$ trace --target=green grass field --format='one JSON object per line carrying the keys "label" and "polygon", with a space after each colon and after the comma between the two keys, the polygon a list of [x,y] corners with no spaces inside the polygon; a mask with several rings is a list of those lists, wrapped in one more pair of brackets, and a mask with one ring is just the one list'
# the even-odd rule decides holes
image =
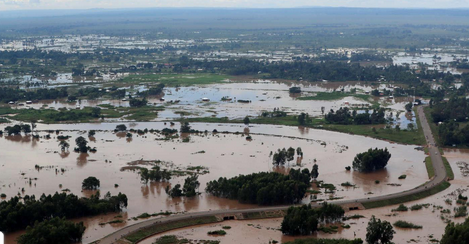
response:
{"label": "green grass field", "polygon": [[453,180],[454,178],[454,173],[447,159],[445,158],[447,157],[442,157],[445,168],[447,175],[448,179]]}
{"label": "green grass field", "polygon": [[403,144],[410,144],[421,145],[425,144],[425,138],[423,132],[420,128],[412,131],[404,130],[397,131],[393,129],[389,129],[381,128],[376,129],[376,133],[372,130],[373,126],[369,125],[346,125],[328,124],[323,127],[324,129],[334,131],[346,133],[358,135],[362,135],[367,136],[378,139],[391,141]]}
{"label": "green grass field", "polygon": [[432,163],[431,156],[430,158],[429,156],[425,158],[425,163],[429,179],[430,179],[435,175],[434,168]]}

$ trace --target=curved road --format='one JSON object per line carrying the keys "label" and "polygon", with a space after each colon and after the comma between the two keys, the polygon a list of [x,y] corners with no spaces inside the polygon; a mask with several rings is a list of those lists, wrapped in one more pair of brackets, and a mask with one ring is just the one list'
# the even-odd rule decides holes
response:
{"label": "curved road", "polygon": [[[435,143],[429,124],[423,110],[423,106],[419,106],[417,109],[420,121],[426,140],[435,173],[435,176],[429,181],[422,185],[412,189],[397,193],[374,197],[351,200],[337,201],[332,202],[335,204],[364,203],[385,200],[413,195],[424,191],[434,187],[446,179],[447,176],[443,161],[438,148]],[[204,217],[213,216],[218,214],[231,215],[254,212],[268,211],[285,210],[291,206],[277,206],[275,207],[262,207],[251,209],[247,209],[231,210],[231,209],[211,211],[197,212],[171,216],[159,219],[152,219],[131,225],[123,228],[103,238],[99,242],[99,244],[109,244],[116,243],[116,241],[125,236],[140,229],[148,227],[158,223],[163,223],[188,219],[196,217]]]}

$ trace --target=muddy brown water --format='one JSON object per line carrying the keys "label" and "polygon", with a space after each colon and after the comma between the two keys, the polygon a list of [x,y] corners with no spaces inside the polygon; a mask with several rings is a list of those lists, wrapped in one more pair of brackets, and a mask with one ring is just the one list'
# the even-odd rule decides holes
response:
{"label": "muddy brown water", "polygon": [[[149,244],[154,242],[158,238],[165,235],[173,235],[191,240],[219,240],[222,244],[251,243],[266,244],[273,240],[283,243],[300,238],[344,238],[348,239],[359,238],[365,240],[367,223],[373,215],[380,219],[393,223],[399,220],[410,222],[417,225],[421,225],[423,229],[405,229],[394,227],[395,233],[393,241],[396,243],[431,243],[432,239],[440,240],[444,232],[447,223],[441,219],[441,216],[448,220],[458,223],[464,222],[465,217],[454,218],[454,207],[461,206],[456,204],[457,195],[460,193],[466,197],[469,193],[469,177],[459,172],[457,162],[469,162],[469,150],[465,149],[445,149],[444,153],[453,169],[456,178],[451,183],[452,185],[447,190],[421,200],[405,203],[405,205],[409,207],[415,204],[430,204],[430,206],[417,211],[397,212],[391,212],[397,205],[367,210],[350,211],[345,214],[348,215],[360,214],[366,218],[354,219],[343,222],[350,225],[350,229],[339,228],[337,233],[329,234],[319,232],[309,236],[285,236],[279,230],[282,220],[281,218],[256,220],[225,221],[220,223],[204,225],[170,231],[162,234],[153,236],[141,242],[143,244]],[[226,236],[212,236],[207,234],[208,231],[222,229],[223,226],[230,226]],[[451,214],[442,214],[439,209],[432,206],[440,206],[444,209],[451,209]],[[445,202],[446,199],[452,199],[451,205]]]}
{"label": "muddy brown water", "polygon": [[[81,191],[81,181],[89,176],[94,176],[101,180],[101,195],[109,191],[113,194],[121,192],[127,194],[129,201],[129,207],[123,215],[125,220],[146,212],[150,214],[168,210],[173,212],[252,208],[257,206],[246,204],[241,204],[234,200],[222,199],[203,193],[207,182],[222,177],[229,177],[263,171],[274,171],[285,173],[291,168],[312,168],[315,159],[319,167],[319,180],[334,184],[338,189],[334,197],[342,197],[346,199],[361,198],[372,191],[374,196],[402,191],[423,183],[428,179],[423,161],[425,156],[423,152],[415,150],[415,146],[394,144],[365,137],[313,129],[265,125],[256,125],[249,128],[253,141],[246,141],[245,135],[224,134],[190,135],[190,143],[184,143],[179,140],[167,141],[154,140],[160,135],[147,134],[143,136],[134,135],[131,141],[109,131],[98,131],[90,145],[98,149],[97,153],[81,154],[72,152],[75,138],[80,135],[86,136],[86,130],[113,130],[118,123],[103,123],[99,124],[38,125],[38,130],[61,129],[75,130],[60,132],[73,137],[68,141],[71,145],[70,152],[60,152],[55,133],[51,133],[53,139],[34,139],[29,136],[5,136],[0,138],[0,146],[2,150],[0,157],[0,192],[7,194],[8,198],[18,194],[39,195],[43,193],[50,194],[66,189],[80,196],[90,196],[93,192]],[[193,198],[168,198],[164,189],[167,184],[183,183],[185,177],[175,177],[168,183],[157,183],[141,184],[138,173],[130,171],[120,171],[130,162],[143,159],[168,161],[173,168],[185,169],[189,166],[206,166],[211,173],[199,176],[201,196]],[[392,155],[387,169],[370,174],[345,171],[345,166],[350,166],[355,155],[371,147],[388,148]],[[99,225],[99,223],[111,221],[118,213],[81,219],[87,227],[82,243],[88,243],[106,235],[127,224],[134,224],[135,220],[127,220],[125,224]],[[305,155],[298,167],[295,160],[282,167],[273,167],[269,152],[289,146],[302,148]],[[246,126],[237,124],[216,124],[194,123],[193,128],[199,130],[241,132],[246,131]],[[160,122],[126,123],[129,128],[140,129],[148,128],[161,129],[170,126]],[[347,181],[356,184],[357,188],[341,188],[340,184]],[[53,168],[34,169],[36,164],[40,166],[52,166]],[[328,199],[329,194],[320,194],[317,198]],[[9,240],[14,239],[19,233],[8,234]],[[402,180],[397,178],[402,174],[406,174],[408,179]],[[65,173],[56,173],[55,169],[65,169]],[[38,178],[29,185],[29,178]],[[302,202],[307,203],[311,200],[307,196]],[[396,183],[402,186],[391,186],[387,183]],[[374,180],[380,180],[381,184],[375,184]],[[205,153],[196,153],[204,149]],[[115,189],[114,184],[120,185]],[[177,122],[175,127],[180,128]]]}

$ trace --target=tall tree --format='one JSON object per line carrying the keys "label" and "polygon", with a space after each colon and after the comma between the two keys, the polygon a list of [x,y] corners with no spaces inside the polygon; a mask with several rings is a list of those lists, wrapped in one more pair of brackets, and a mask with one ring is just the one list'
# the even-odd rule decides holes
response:
{"label": "tall tree", "polygon": [[87,144],[88,142],[84,137],[80,136],[81,137],[76,138],[75,143],[76,141],[77,148],[75,150],[80,152],[82,153],[86,153],[88,150]]}

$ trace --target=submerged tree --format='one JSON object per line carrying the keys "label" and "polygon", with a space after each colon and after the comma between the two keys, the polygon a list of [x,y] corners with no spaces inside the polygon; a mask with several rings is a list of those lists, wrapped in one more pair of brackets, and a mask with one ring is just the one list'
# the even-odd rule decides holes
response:
{"label": "submerged tree", "polygon": [[61,140],[59,143],[59,147],[60,147],[62,151],[68,150],[69,146],[70,146],[68,142],[64,140]]}
{"label": "submerged tree", "polygon": [[197,195],[197,189],[199,188],[200,184],[198,180],[198,175],[194,174],[186,178],[182,190],[180,184],[176,184],[174,188],[171,189],[168,185],[165,190],[167,194],[171,196],[172,197],[182,197],[180,196],[192,197]]}
{"label": "submerged tree", "polygon": [[247,116],[243,119],[243,123],[246,125],[249,125],[250,124],[250,120],[248,116]]}
{"label": "submerged tree", "polygon": [[311,176],[313,180],[316,180],[317,179],[319,175],[318,166],[317,164],[314,164],[311,172]]}
{"label": "submerged tree", "polygon": [[353,162],[353,166],[354,170],[357,170],[361,172],[370,172],[381,169],[385,168],[388,162],[391,157],[391,155],[387,149],[387,148],[383,149],[379,149],[375,148],[375,149],[370,148],[367,152],[360,153],[356,155]]}
{"label": "submerged tree", "polygon": [[298,117],[298,123],[301,125],[305,125],[310,122],[310,119],[308,114],[306,113],[301,113]]}
{"label": "submerged tree", "polygon": [[100,186],[100,180],[95,177],[91,176],[83,180],[82,185],[82,189],[91,190],[98,189]]}
{"label": "submerged tree", "polygon": [[77,138],[76,137],[75,143],[76,141],[77,148],[75,148],[75,152],[76,151],[83,153],[88,153],[86,152],[90,149],[87,146],[88,141],[83,137],[81,136]]}
{"label": "submerged tree", "polygon": [[198,180],[198,175],[194,174],[194,175],[187,177],[185,180],[183,188],[183,194],[187,197],[192,197],[198,194],[196,192],[200,185],[200,183]]}
{"label": "submerged tree", "polygon": [[374,215],[373,215],[370,220],[367,227],[366,239],[367,243],[372,244],[386,244],[391,243],[392,240],[395,233],[392,226],[390,222],[384,221],[379,220],[381,219],[376,219]]}
{"label": "submerged tree", "polygon": [[273,154],[273,164],[278,166],[280,165],[284,165],[287,159],[287,152],[285,148],[281,149],[283,150],[278,149],[278,151]]}
{"label": "submerged tree", "polygon": [[180,131],[182,133],[190,133],[191,129],[191,127],[189,123],[190,122],[181,122],[181,126]]}

